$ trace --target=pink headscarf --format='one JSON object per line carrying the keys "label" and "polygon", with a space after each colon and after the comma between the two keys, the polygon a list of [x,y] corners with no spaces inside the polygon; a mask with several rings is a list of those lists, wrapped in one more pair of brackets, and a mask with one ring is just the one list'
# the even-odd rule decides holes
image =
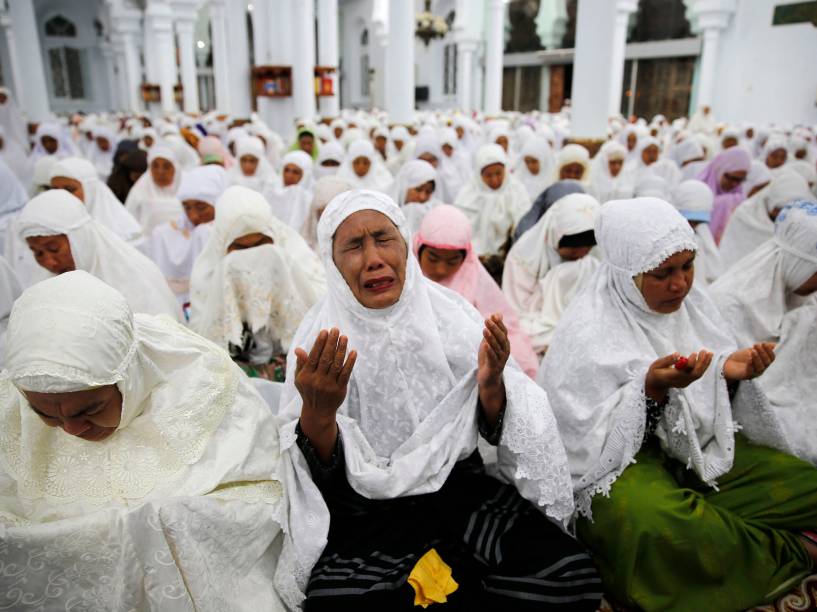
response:
{"label": "pink headscarf", "polygon": [[236,162],[228,150],[223,145],[220,139],[214,136],[206,136],[200,140],[197,146],[198,151],[202,159],[210,155],[215,155],[222,159],[225,169],[229,169]]}
{"label": "pink headscarf", "polygon": [[731,147],[718,154],[705,168],[697,178],[707,184],[715,197],[710,224],[710,229],[717,243],[718,242],[732,213],[746,197],[740,185],[728,191],[723,190],[721,186],[721,179],[724,174],[739,171],[749,172],[751,165],[751,158],[748,152],[741,147]]}
{"label": "pink headscarf", "polygon": [[485,317],[498,312],[502,314],[504,323],[508,329],[512,355],[525,373],[534,379],[538,368],[538,360],[529,339],[521,330],[517,315],[505,298],[499,287],[482,265],[472,247],[470,222],[463,212],[453,206],[447,205],[439,205],[426,214],[418,232],[414,234],[413,247],[415,255],[419,257],[419,251],[422,246],[448,250],[463,250],[467,253],[464,262],[456,273],[440,283],[444,286],[458,293],[468,301]]}

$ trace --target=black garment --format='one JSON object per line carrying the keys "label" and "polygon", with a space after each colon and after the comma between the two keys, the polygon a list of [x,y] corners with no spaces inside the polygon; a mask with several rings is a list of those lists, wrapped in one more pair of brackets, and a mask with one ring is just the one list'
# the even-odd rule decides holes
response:
{"label": "black garment", "polygon": [[138,142],[134,140],[122,140],[119,144],[114,155],[114,163],[112,171],[107,181],[108,186],[120,201],[124,204],[128,194],[135,182],[131,180],[131,173],[143,174],[147,169],[147,153],[138,148]]}
{"label": "black garment", "polygon": [[331,518],[327,545],[313,570],[307,589],[306,612],[328,610],[383,611],[414,610],[414,590],[406,580],[418,560],[433,547],[453,571],[453,578],[460,587],[448,597],[447,610],[596,610],[601,598],[601,582],[593,563],[580,544],[544,517],[542,513],[519,495],[515,488],[488,477],[478,451],[456,465],[443,487],[435,493],[385,500],[370,500],[355,492],[346,478],[341,439],[328,465],[322,464],[298,427],[298,442],[329,508]]}
{"label": "black garment", "polygon": [[521,236],[528,230],[532,228],[552,205],[561,198],[573,193],[586,193],[580,182],[572,180],[560,180],[549,187],[536,198],[528,212],[522,217],[516,227],[513,237],[513,242],[518,241]]}

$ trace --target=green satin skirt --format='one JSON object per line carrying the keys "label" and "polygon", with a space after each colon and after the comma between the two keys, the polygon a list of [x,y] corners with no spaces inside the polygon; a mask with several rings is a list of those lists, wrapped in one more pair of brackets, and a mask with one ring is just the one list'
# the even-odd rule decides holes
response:
{"label": "green satin skirt", "polygon": [[667,457],[652,438],[636,456],[637,463],[628,466],[612,487],[610,496],[596,495],[592,503],[593,522],[581,517],[577,524],[578,537],[594,557],[610,599],[627,609],[711,611],[744,610],[770,601],[784,594],[812,570],[811,560],[798,535],[799,531],[817,528],[817,469],[810,464],[775,450],[752,444],[737,435],[733,469],[718,480],[718,491],[707,486],[682,464]]}

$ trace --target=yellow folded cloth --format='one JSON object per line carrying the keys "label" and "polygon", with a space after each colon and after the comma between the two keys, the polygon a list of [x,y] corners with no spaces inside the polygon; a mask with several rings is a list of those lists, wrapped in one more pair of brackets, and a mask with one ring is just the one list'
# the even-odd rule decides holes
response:
{"label": "yellow folded cloth", "polygon": [[433,603],[445,603],[448,595],[457,590],[458,584],[453,580],[451,567],[444,562],[434,548],[431,548],[424,556],[420,558],[410,573],[408,581],[415,591],[414,606],[419,605],[424,608]]}

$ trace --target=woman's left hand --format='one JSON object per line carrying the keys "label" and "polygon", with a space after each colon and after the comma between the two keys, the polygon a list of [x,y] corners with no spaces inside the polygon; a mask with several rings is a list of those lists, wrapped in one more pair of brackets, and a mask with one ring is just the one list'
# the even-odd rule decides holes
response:
{"label": "woman's left hand", "polygon": [[510,342],[508,336],[508,331],[502,320],[502,315],[494,312],[485,322],[483,333],[483,339],[479,347],[477,380],[480,387],[489,386],[498,386],[501,382],[504,369],[510,355]]}
{"label": "woman's left hand", "polygon": [[751,347],[737,351],[731,354],[724,363],[723,370],[724,377],[728,380],[733,381],[738,381],[751,379],[760,376],[771,364],[775,358],[774,350],[776,345],[773,343],[758,343]]}

